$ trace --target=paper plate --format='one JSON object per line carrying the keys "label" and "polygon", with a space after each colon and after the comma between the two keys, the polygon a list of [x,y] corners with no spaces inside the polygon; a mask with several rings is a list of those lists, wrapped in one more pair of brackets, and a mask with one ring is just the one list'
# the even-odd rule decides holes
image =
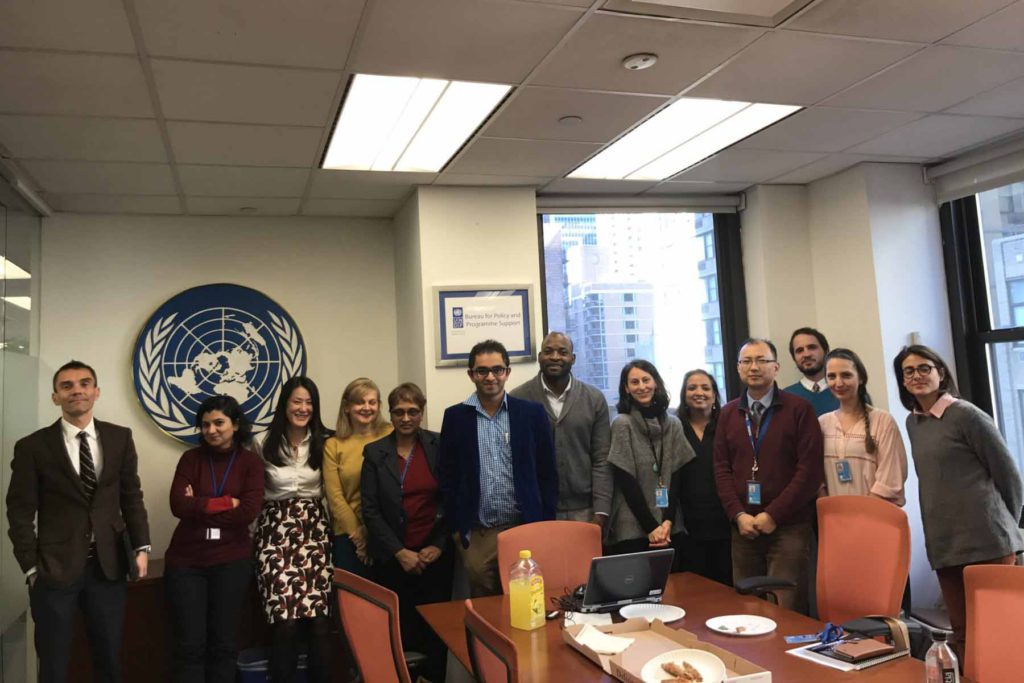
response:
{"label": "paper plate", "polygon": [[774,631],[777,627],[777,623],[768,618],[754,615],[728,615],[711,618],[706,621],[706,627],[715,632],[734,636],[747,637],[763,635]]}
{"label": "paper plate", "polygon": [[672,680],[677,677],[663,670],[662,664],[672,662],[680,664],[684,661],[688,663],[700,673],[704,683],[722,683],[727,675],[727,670],[722,660],[709,652],[693,649],[678,649],[663,653],[649,660],[641,670],[641,678],[644,683],[660,683],[666,680]]}
{"label": "paper plate", "polygon": [[677,606],[652,603],[642,603],[622,607],[619,611],[620,616],[626,619],[633,618],[645,618],[649,623],[655,620],[660,620],[665,623],[669,623],[681,619],[686,615],[685,610]]}

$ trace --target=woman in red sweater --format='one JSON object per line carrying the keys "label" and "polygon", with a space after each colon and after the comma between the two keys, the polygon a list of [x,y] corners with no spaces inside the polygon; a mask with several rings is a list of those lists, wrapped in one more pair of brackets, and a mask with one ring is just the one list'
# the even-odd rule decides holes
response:
{"label": "woman in red sweater", "polygon": [[236,399],[226,396],[211,396],[202,403],[196,415],[196,426],[200,433],[200,446],[184,453],[179,461],[170,490],[171,511],[179,520],[166,553],[164,580],[173,631],[173,682],[178,683],[232,683],[235,679],[239,616],[253,571],[253,542],[248,528],[260,511],[264,490],[263,463],[255,453],[243,447],[249,436],[249,425]]}

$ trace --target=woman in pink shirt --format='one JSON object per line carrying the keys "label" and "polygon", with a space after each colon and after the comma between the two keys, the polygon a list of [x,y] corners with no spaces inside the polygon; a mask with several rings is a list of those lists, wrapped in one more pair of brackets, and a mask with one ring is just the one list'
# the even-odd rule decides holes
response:
{"label": "woman in pink shirt", "polygon": [[826,357],[826,380],[831,391],[840,403],[839,409],[822,415],[819,419],[823,434],[825,467],[825,485],[828,495],[873,495],[902,507],[905,503],[904,487],[908,470],[907,456],[903,442],[894,418],[888,413],[872,406],[866,387],[868,378],[866,368],[856,353],[843,347],[832,350]]}

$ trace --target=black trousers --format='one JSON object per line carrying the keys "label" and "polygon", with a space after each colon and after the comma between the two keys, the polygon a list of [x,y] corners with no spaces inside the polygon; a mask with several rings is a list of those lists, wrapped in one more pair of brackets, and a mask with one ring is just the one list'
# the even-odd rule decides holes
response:
{"label": "black trousers", "polygon": [[165,571],[164,582],[173,635],[172,660],[172,680],[176,683],[233,683],[235,679],[239,617],[253,573],[253,563],[249,558],[205,567],[170,567]]}
{"label": "black trousers", "polygon": [[119,683],[122,679],[120,657],[126,599],[126,581],[122,579],[110,581],[104,575],[95,557],[88,559],[82,576],[68,587],[49,586],[43,578],[38,578],[30,591],[30,605],[35,626],[35,644],[40,663],[40,682],[45,683],[63,683],[69,680],[69,666],[75,616],[81,609],[88,635],[95,679],[99,683]]}
{"label": "black trousers", "polygon": [[423,653],[428,660],[418,673],[435,683],[444,683],[447,660],[447,648],[433,630],[423,619],[415,607],[420,605],[451,600],[455,549],[449,544],[444,549],[441,556],[419,575],[407,574],[396,559],[392,558],[374,565],[376,582],[395,592],[399,598],[400,621],[403,650]]}
{"label": "black trousers", "polygon": [[673,544],[676,548],[677,558],[680,562],[679,567],[676,571],[689,571],[731,587],[732,585],[731,536],[723,539],[695,539],[687,534],[679,534],[673,537]]}

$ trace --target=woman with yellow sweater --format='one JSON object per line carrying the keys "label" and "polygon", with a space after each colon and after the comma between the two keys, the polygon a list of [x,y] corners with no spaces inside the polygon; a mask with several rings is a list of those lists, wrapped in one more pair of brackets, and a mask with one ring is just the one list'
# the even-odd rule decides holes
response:
{"label": "woman with yellow sweater", "polygon": [[343,393],[337,421],[336,435],[326,441],[324,448],[323,479],[332,519],[334,538],[332,554],[334,566],[368,578],[368,568],[372,561],[366,549],[366,532],[361,513],[360,480],[363,461],[363,449],[367,444],[390,434],[393,428],[380,412],[380,392],[378,386],[369,378],[357,378],[348,384]]}

